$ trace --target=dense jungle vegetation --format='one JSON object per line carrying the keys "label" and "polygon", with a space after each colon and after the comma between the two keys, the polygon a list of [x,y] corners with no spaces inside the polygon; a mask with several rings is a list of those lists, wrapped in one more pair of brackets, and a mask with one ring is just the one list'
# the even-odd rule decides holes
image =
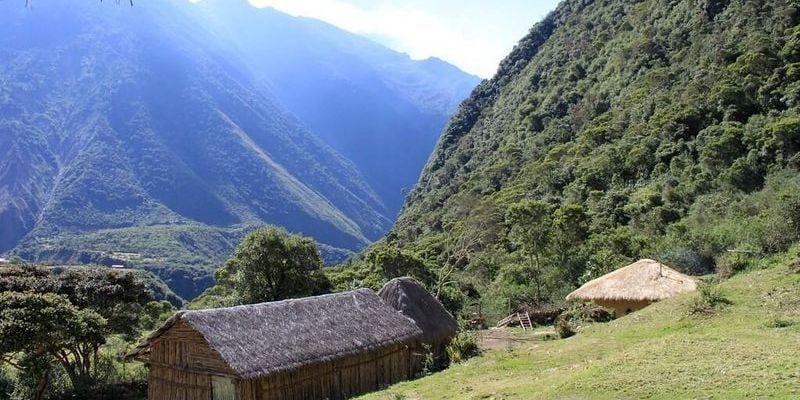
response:
{"label": "dense jungle vegetation", "polygon": [[482,83],[451,119],[396,224],[384,240],[330,275],[337,286],[376,285],[389,276],[410,273],[426,281],[453,311],[472,312],[479,301],[494,318],[512,309],[555,303],[580,284],[640,257],[656,258],[694,275],[720,271],[728,275],[767,255],[785,250],[800,237],[800,103],[800,5],[794,0],[759,1],[747,0],[610,1],[567,0],[531,30],[501,65],[495,78]]}

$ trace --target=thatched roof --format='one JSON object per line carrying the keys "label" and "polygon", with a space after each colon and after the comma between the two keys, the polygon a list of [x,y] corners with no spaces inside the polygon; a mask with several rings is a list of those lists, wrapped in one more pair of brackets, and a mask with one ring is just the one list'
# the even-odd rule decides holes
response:
{"label": "thatched roof", "polygon": [[349,292],[275,302],[216,309],[179,312],[127,357],[135,357],[145,354],[152,343],[178,321],[184,321],[201,334],[209,344],[237,374],[244,378],[255,378],[278,372],[291,370],[308,365],[337,359],[346,356],[376,350],[399,343],[408,343],[421,338],[422,333],[413,322],[384,303],[371,289],[361,289]]}
{"label": "thatched roof", "polygon": [[588,300],[615,300],[638,301],[655,301],[671,297],[680,293],[696,290],[697,285],[694,279],[675,270],[659,262],[648,259],[644,259],[588,282],[567,296],[567,300],[579,299]]}
{"label": "thatched roof", "polygon": [[377,294],[387,303],[414,321],[424,334],[424,341],[431,344],[448,342],[455,334],[458,328],[457,322],[435,297],[430,294],[419,282],[409,277],[391,279]]}

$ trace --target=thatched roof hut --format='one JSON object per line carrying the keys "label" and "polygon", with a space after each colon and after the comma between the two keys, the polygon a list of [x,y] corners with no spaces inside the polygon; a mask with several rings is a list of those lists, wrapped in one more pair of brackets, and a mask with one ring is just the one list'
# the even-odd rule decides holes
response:
{"label": "thatched roof hut", "polygon": [[429,293],[421,284],[411,277],[395,278],[385,284],[378,294],[385,302],[413,320],[423,333],[423,341],[431,346],[437,356],[442,354],[446,346],[454,336],[459,328],[457,322],[453,317],[436,298]]}
{"label": "thatched roof hut", "polygon": [[299,398],[307,399],[346,398],[406,379],[417,371],[413,353],[423,333],[413,322],[387,305],[370,289],[362,289],[344,293],[227,308],[178,312],[127,356],[142,360],[150,365],[149,399],[232,399],[241,400]]}
{"label": "thatched roof hut", "polygon": [[677,271],[657,261],[647,259],[643,259],[588,282],[567,296],[567,300],[590,300],[602,306],[616,310],[618,317],[642,308],[653,302],[674,296],[684,292],[696,290],[697,284],[693,278]]}

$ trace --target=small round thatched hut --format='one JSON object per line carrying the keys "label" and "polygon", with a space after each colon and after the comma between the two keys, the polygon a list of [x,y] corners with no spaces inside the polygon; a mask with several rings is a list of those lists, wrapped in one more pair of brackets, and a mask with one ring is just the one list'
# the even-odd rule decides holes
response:
{"label": "small round thatched hut", "polygon": [[696,290],[697,285],[694,279],[671,268],[657,261],[644,259],[588,282],[567,296],[567,300],[590,300],[603,307],[613,309],[618,317],[645,307],[653,302],[674,296],[681,293]]}
{"label": "small round thatched hut", "polygon": [[384,302],[398,310],[399,312],[413,320],[423,333],[422,341],[430,346],[436,358],[444,356],[446,346],[458,331],[458,323],[453,317],[436,298],[432,295],[418,282],[414,279],[409,277],[403,277],[394,279],[385,284],[378,294]]}

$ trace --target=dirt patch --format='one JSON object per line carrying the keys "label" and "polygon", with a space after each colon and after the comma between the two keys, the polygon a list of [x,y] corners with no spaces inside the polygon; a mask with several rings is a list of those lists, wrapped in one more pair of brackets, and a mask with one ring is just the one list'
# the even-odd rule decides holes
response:
{"label": "dirt patch", "polygon": [[506,349],[532,346],[539,342],[557,339],[556,333],[552,329],[540,330],[528,330],[524,331],[516,329],[500,328],[496,328],[479,331],[477,338],[478,346],[482,350]]}

